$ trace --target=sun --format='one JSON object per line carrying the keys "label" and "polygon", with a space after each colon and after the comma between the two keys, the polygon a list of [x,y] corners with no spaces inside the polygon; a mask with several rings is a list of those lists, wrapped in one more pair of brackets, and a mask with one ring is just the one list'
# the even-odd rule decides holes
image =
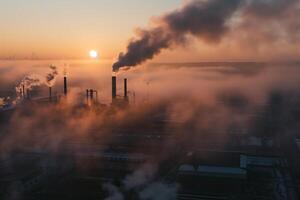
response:
{"label": "sun", "polygon": [[89,55],[91,58],[97,58],[98,56],[98,52],[95,50],[90,50]]}

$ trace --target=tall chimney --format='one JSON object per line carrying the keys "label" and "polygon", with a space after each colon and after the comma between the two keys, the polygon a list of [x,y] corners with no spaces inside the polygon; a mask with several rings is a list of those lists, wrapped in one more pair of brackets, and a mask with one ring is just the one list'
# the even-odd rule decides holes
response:
{"label": "tall chimney", "polygon": [[89,89],[87,89],[86,92],[86,98],[88,104],[89,102]]}
{"label": "tall chimney", "polygon": [[96,100],[95,100],[97,104],[98,102],[98,92],[99,91],[95,90],[96,96]]}
{"label": "tall chimney", "polygon": [[92,103],[94,98],[94,93],[93,89],[90,89],[90,97]]}
{"label": "tall chimney", "polygon": [[25,99],[25,85],[23,83],[22,88],[22,98]]}
{"label": "tall chimney", "polygon": [[23,92],[21,88],[19,91],[20,96],[23,98],[22,95],[23,97]]}
{"label": "tall chimney", "polygon": [[67,85],[67,78],[68,77],[64,76],[64,94],[66,97],[68,92]]}
{"label": "tall chimney", "polygon": [[112,98],[113,100],[116,99],[116,76],[112,76]]}
{"label": "tall chimney", "polygon": [[52,101],[52,87],[49,87],[49,101]]}
{"label": "tall chimney", "polygon": [[125,78],[124,81],[124,99],[127,99],[128,98],[127,91],[127,78]]}

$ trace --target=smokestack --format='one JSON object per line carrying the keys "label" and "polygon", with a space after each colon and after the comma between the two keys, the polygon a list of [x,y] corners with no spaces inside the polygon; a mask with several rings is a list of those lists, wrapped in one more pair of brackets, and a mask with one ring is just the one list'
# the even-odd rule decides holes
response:
{"label": "smokestack", "polygon": [[116,76],[112,76],[112,98],[113,100],[116,99]]}
{"label": "smokestack", "polygon": [[93,103],[93,98],[94,94],[93,96],[94,92],[93,89],[90,89],[90,98]]}
{"label": "smokestack", "polygon": [[25,99],[25,85],[23,83],[22,88],[22,98]]}
{"label": "smokestack", "polygon": [[22,98],[24,98],[22,96],[23,94],[22,89],[19,89],[19,93]]}
{"label": "smokestack", "polygon": [[52,87],[49,87],[49,101],[52,101]]}
{"label": "smokestack", "polygon": [[87,88],[86,93],[86,98],[88,104],[89,102],[88,103],[89,100],[89,90]]}
{"label": "smokestack", "polygon": [[98,92],[99,91],[95,90],[96,96],[96,103],[98,103]]}
{"label": "smokestack", "polygon": [[127,91],[127,78],[125,78],[124,81],[124,99],[127,99],[128,98]]}
{"label": "smokestack", "polygon": [[68,93],[67,88],[67,78],[68,77],[64,76],[64,95],[67,96],[67,91]]}

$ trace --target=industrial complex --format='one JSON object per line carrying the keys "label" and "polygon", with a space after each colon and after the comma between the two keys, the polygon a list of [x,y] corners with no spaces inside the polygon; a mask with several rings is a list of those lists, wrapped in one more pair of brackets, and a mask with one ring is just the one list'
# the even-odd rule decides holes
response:
{"label": "industrial complex", "polygon": [[[24,144],[18,146],[12,150],[3,151],[0,161],[0,199],[57,199],[141,199],[142,192],[147,191],[149,185],[157,183],[161,184],[174,194],[151,199],[208,200],[253,199],[257,200],[278,199],[294,200],[298,198],[300,171],[294,163],[299,162],[299,141],[292,138],[283,139],[278,136],[271,137],[252,135],[247,131],[233,128],[225,131],[228,139],[225,144],[223,137],[219,136],[219,132],[209,132],[210,137],[204,137],[200,140],[193,141],[192,136],[197,134],[198,130],[193,128],[188,124],[170,119],[166,109],[160,106],[144,110],[142,116],[135,116],[135,112],[128,113],[132,118],[124,123],[119,123],[114,117],[118,114],[118,110],[125,112],[133,107],[128,92],[128,80],[124,78],[123,95],[117,95],[117,76],[112,76],[112,102],[108,105],[102,104],[97,89],[86,89],[85,100],[71,109],[83,111],[88,110],[97,116],[102,115],[113,120],[103,125],[85,130],[86,134],[80,136],[63,138],[59,145],[54,150],[40,144],[44,135],[27,138]],[[22,111],[26,104],[36,108],[59,105],[61,101],[68,97],[68,81],[66,76],[63,78],[63,95],[55,95],[49,86],[49,97],[35,98],[23,88],[20,92],[21,103],[13,106],[4,106],[0,113],[3,127],[19,109],[25,117],[33,114],[27,111]],[[126,181],[131,176],[135,176],[137,171],[142,180],[136,182],[136,186],[130,186]],[[262,112],[251,113],[253,119],[261,118]],[[62,132],[70,130],[62,126]],[[107,183],[115,189],[107,189]],[[158,197],[163,192],[157,192]]]}

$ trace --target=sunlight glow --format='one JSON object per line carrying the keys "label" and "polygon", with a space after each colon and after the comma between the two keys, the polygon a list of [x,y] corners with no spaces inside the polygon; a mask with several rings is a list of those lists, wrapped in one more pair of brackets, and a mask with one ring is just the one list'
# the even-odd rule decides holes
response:
{"label": "sunlight glow", "polygon": [[91,50],[89,53],[90,57],[93,58],[97,58],[98,56],[98,52],[94,50]]}

